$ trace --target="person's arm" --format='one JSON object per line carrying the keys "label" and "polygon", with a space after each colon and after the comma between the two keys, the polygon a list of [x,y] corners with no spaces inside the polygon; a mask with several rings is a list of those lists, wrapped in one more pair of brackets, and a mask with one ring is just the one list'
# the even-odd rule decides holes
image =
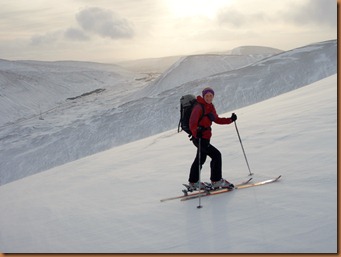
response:
{"label": "person's arm", "polygon": [[202,108],[198,103],[193,109],[190,117],[189,124],[190,129],[193,136],[193,137],[197,138],[197,133],[199,120],[200,118],[203,114],[202,112],[203,112]]}

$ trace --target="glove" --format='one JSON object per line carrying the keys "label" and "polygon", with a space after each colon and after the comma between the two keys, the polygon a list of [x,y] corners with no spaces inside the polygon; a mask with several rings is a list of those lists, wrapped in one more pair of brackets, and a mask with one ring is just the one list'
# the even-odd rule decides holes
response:
{"label": "glove", "polygon": [[232,113],[231,117],[230,117],[232,121],[233,122],[237,120],[237,115],[234,113]]}
{"label": "glove", "polygon": [[204,128],[200,126],[197,128],[196,138],[202,138],[202,134],[204,130]]}
{"label": "glove", "polygon": [[208,115],[207,113],[207,117],[211,120],[209,121],[214,121],[215,119],[215,115],[213,113],[209,113]]}

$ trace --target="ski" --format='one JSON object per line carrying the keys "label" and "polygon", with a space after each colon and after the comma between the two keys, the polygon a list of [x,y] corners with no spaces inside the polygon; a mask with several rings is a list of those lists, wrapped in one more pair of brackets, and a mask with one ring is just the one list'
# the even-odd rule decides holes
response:
{"label": "ski", "polygon": [[241,185],[236,188],[239,189],[250,187],[257,186],[258,186],[271,183],[278,181],[281,177],[281,175],[278,176],[278,177],[271,179],[263,181],[250,184],[246,185]]}
{"label": "ski", "polygon": [[[171,200],[181,199],[193,196],[199,196],[199,194],[205,195],[206,194],[209,192],[217,191],[215,190],[207,190],[199,191],[189,194],[188,194],[189,192],[185,189],[181,191],[185,194],[184,195],[178,196],[162,199],[159,201],[163,202]],[[235,186],[235,187],[239,187],[248,184],[252,179],[253,178],[249,178],[249,179],[236,185]]]}
{"label": "ski", "polygon": [[258,186],[267,184],[272,183],[278,181],[281,177],[281,175],[275,178],[259,182],[248,184],[244,184],[235,186],[235,189],[222,189],[205,192],[203,192],[200,194],[194,195],[190,195],[179,200],[184,201],[198,198],[200,195],[200,197],[204,197],[214,195],[225,193],[232,191],[233,191],[236,189],[240,189]]}

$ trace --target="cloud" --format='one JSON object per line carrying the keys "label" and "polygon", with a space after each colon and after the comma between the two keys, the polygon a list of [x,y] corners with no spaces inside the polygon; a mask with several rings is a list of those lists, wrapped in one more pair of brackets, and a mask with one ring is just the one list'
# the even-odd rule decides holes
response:
{"label": "cloud", "polygon": [[68,28],[64,33],[64,37],[71,40],[82,41],[86,41],[90,39],[83,31],[77,28]]}
{"label": "cloud", "polygon": [[[300,1],[292,2],[283,8],[273,12],[268,12],[265,5],[263,9],[257,9],[262,7],[264,5],[254,6],[254,9],[248,9],[247,13],[238,9],[243,5],[227,7],[219,11],[217,15],[217,20],[220,25],[230,25],[237,28],[244,27],[248,27],[257,24],[264,23],[264,26],[268,24],[274,25],[277,23],[281,23],[292,24],[298,27],[306,25],[317,25],[332,28],[336,28],[337,24],[337,5],[335,0],[308,0],[304,2]],[[239,2],[245,5],[245,2]]]}
{"label": "cloud", "polygon": [[256,12],[251,14],[246,14],[241,12],[234,8],[223,8],[217,15],[217,19],[220,25],[221,24],[229,24],[235,27],[241,27],[256,22],[260,22],[264,21],[268,19],[265,14],[264,14],[260,12]]}
{"label": "cloud", "polygon": [[83,10],[76,14],[77,25],[68,28],[63,30],[63,29],[32,36],[30,44],[33,46],[48,44],[52,44],[63,39],[75,41],[86,41],[90,40],[92,35],[96,35],[105,38],[109,38],[115,40],[125,38],[131,38],[134,36],[134,32],[130,23],[125,19],[119,17],[112,12],[106,9],[102,9],[97,7],[91,7]]}
{"label": "cloud", "polygon": [[102,37],[108,37],[112,39],[128,38],[132,38],[134,34],[131,24],[125,19],[119,17],[112,12],[108,10],[95,7],[91,7],[81,11],[76,15],[76,19],[78,23],[83,30],[87,32],[93,33]]}
{"label": "cloud", "polygon": [[62,31],[58,30],[59,31],[49,32],[48,33],[41,35],[35,35],[31,37],[31,40],[30,44],[34,46],[36,46],[44,44],[50,44],[55,42],[60,39],[60,37],[62,33]]}
{"label": "cloud", "polygon": [[334,0],[310,0],[304,5],[299,5],[301,6],[296,5],[291,11],[288,10],[280,13],[280,16],[284,16],[282,17],[288,20],[286,21],[292,22],[299,25],[300,24],[304,25],[305,24],[314,24],[327,26],[332,28],[336,28],[337,24],[337,2]]}

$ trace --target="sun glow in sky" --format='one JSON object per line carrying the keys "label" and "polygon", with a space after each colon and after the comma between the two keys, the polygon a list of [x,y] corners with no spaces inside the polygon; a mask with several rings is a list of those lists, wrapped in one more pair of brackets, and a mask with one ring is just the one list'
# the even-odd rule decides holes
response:
{"label": "sun glow in sky", "polygon": [[0,58],[12,60],[21,59],[44,60],[72,60],[106,62],[131,59],[152,58],[166,56],[228,51],[236,47],[248,45],[267,46],[283,50],[287,50],[313,43],[337,38],[337,6],[335,0],[286,0],[282,1],[266,0],[107,0],[60,0],[56,1],[36,0],[12,0],[2,2],[0,10]]}
{"label": "sun glow in sky", "polygon": [[219,10],[221,8],[227,6],[230,1],[226,0],[168,0],[167,3],[169,7],[171,13],[176,17],[183,17],[204,16],[210,18],[214,18],[214,17]]}

